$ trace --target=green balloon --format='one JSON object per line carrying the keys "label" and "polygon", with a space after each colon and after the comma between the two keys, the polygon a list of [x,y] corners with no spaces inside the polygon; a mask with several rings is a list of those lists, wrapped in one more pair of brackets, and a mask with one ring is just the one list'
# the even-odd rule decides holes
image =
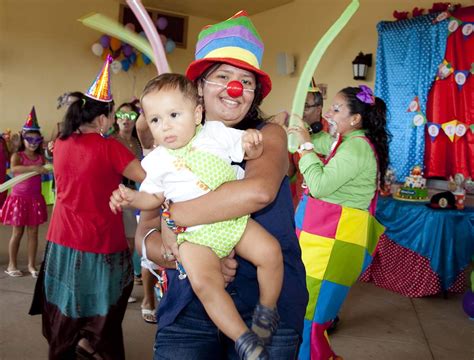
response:
{"label": "green balloon", "polygon": [[[359,0],[352,0],[352,1],[339,18],[330,28],[319,41],[316,45],[306,63],[304,67],[296,88],[289,122],[289,126],[297,126],[301,120],[303,116],[304,104],[308,89],[308,85],[311,81],[313,75],[320,61],[326,50],[335,38],[348,22],[359,7]],[[297,150],[298,144],[294,134],[289,134],[288,139],[288,149],[292,154]]]}

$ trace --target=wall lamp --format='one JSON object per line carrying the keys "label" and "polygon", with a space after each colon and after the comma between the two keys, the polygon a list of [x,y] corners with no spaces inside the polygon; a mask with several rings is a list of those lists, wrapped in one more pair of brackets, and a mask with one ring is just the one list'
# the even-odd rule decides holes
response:
{"label": "wall lamp", "polygon": [[363,54],[361,51],[352,62],[353,66],[353,79],[356,80],[365,80],[367,75],[368,67],[372,67],[372,54]]}

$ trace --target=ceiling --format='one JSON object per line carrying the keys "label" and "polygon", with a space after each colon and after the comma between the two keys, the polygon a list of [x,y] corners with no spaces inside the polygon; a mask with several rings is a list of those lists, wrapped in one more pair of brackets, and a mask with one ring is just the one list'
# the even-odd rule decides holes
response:
{"label": "ceiling", "polygon": [[246,10],[250,16],[294,1],[295,0],[142,0],[142,2],[145,7],[158,9],[188,15],[213,19],[218,20],[224,20],[228,18],[233,14],[240,10]]}

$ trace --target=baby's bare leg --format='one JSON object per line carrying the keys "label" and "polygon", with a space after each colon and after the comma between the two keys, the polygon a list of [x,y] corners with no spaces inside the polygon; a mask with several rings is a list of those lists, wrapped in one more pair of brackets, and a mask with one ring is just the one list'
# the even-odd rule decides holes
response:
{"label": "baby's bare leg", "polygon": [[275,308],[281,291],[283,279],[283,259],[280,246],[277,240],[271,235],[266,230],[253,220],[249,219],[247,226],[240,240],[235,248],[238,255],[247,260],[257,267],[257,274],[260,292],[260,303],[269,308]]}
{"label": "baby's bare leg", "polygon": [[248,329],[237,310],[230,295],[225,290],[225,285],[218,256],[209,248],[205,246],[185,242],[179,246],[179,254],[181,259],[181,263],[185,269],[193,289],[205,308],[207,313],[216,326],[226,335],[234,341],[247,331]]}

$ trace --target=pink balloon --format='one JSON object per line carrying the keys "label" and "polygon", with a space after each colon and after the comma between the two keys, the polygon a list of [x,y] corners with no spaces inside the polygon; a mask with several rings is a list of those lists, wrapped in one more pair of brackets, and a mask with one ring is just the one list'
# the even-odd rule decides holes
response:
{"label": "pink balloon", "polygon": [[131,9],[142,27],[149,41],[152,48],[155,59],[155,63],[159,74],[166,73],[170,72],[169,66],[166,57],[165,50],[157,31],[149,15],[143,6],[140,0],[126,0],[127,4]]}

